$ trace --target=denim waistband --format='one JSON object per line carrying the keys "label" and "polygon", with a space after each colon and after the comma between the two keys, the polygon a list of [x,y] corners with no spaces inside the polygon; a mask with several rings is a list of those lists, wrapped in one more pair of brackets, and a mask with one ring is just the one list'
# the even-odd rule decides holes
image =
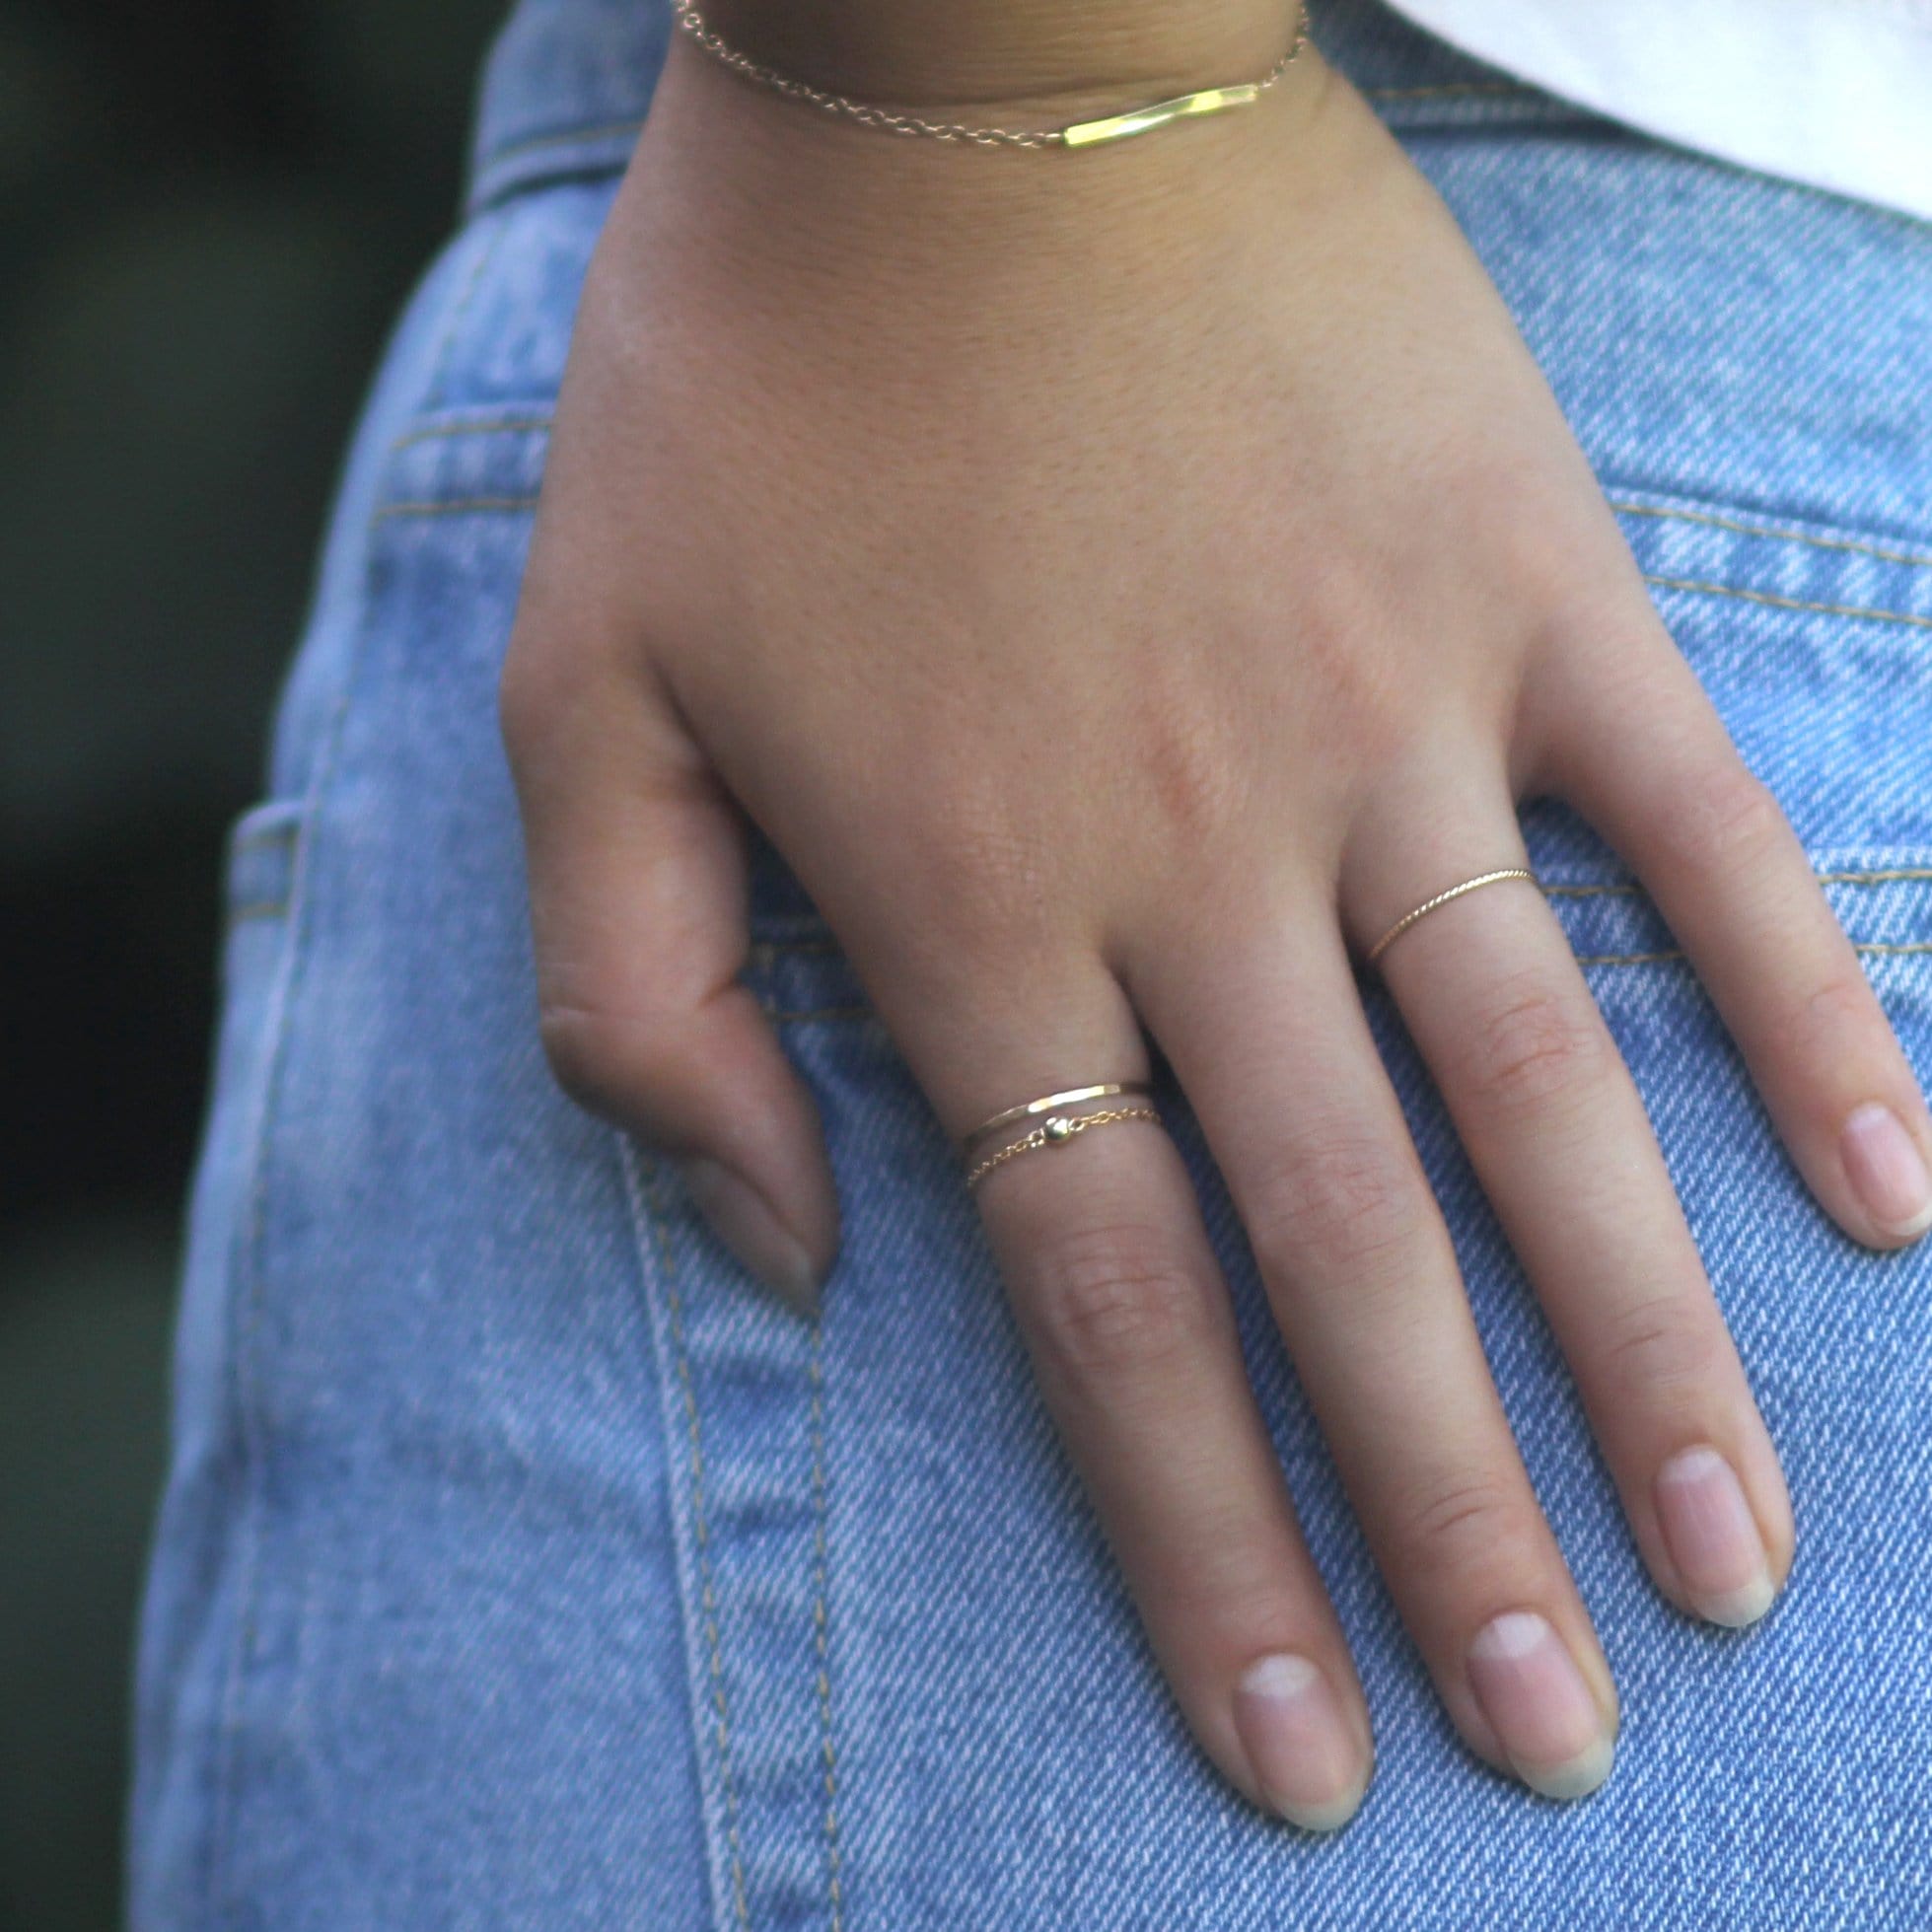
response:
{"label": "denim waistband", "polygon": [[[632,148],[675,27],[670,0],[521,0],[493,46],[484,77],[472,152],[468,208],[473,213],[529,186],[621,170]],[[1500,74],[1403,22],[1374,0],[1312,0],[1311,27],[1325,55],[1371,97],[1391,124],[1541,122],[1592,117]]]}

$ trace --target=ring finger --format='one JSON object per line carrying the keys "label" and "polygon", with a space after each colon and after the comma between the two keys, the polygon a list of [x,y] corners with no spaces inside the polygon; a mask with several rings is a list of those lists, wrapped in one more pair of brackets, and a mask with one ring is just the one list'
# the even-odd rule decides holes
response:
{"label": "ring finger", "polygon": [[[1370,1775],[1370,1725],[1345,1641],[1303,1538],[1243,1365],[1230,1300],[1205,1236],[1191,1182],[1169,1137],[1146,1119],[1125,1118],[990,1161],[1037,1123],[1019,1121],[973,1148],[977,1200],[1047,1403],[1091,1493],[1160,1662],[1195,1734],[1221,1768],[1254,1800],[1312,1829],[1333,1828],[1355,1811]],[[956,1138],[1007,1108],[1077,1085],[1136,1079],[1145,1065],[1139,1031],[1116,985],[1096,966],[1089,988],[1062,974],[1054,997],[1000,1008],[930,1030],[911,1015],[901,1032],[911,1061]],[[1057,1109],[1068,1120],[1147,1107],[1143,1098],[1103,1099]]]}

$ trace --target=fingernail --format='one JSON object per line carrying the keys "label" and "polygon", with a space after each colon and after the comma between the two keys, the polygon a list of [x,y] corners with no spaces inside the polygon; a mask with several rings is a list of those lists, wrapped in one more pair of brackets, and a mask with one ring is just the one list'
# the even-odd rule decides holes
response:
{"label": "fingernail", "polygon": [[1845,1122],[1841,1139],[1842,1157],[1849,1180],[1870,1216],[1883,1232],[1896,1238],[1912,1238],[1932,1227],[1932,1179],[1922,1155],[1901,1121],[1883,1104],[1872,1102],[1857,1108]]}
{"label": "fingernail", "polygon": [[692,1157],[677,1164],[692,1201],[731,1252],[755,1276],[799,1312],[809,1316],[818,1313],[819,1279],[806,1249],[781,1223],[760,1194],[735,1172],[707,1157]]}
{"label": "fingernail", "polygon": [[1611,1770],[1614,1748],[1590,1689],[1569,1651],[1547,1620],[1536,1612],[1518,1611],[1496,1616],[1473,1639],[1468,1656],[1469,1681],[1480,1708],[1495,1731],[1513,1769],[1533,1789],[1555,1800],[1580,1798],[1600,1786]]}
{"label": "fingernail", "polygon": [[1680,1453],[1664,1466],[1656,1480],[1656,1499],[1665,1539],[1695,1610],[1708,1620],[1740,1628],[1757,1620],[1770,1608],[1775,1592],[1762,1540],[1739,1479],[1724,1457],[1712,1447],[1700,1446]]}
{"label": "fingernail", "polygon": [[1285,1653],[1263,1657],[1248,1669],[1237,1684],[1234,1706],[1237,1729],[1253,1770],[1271,1806],[1291,1822],[1310,1831],[1330,1831],[1345,1824],[1359,1808],[1367,1777],[1339,1700],[1324,1672],[1303,1656]]}

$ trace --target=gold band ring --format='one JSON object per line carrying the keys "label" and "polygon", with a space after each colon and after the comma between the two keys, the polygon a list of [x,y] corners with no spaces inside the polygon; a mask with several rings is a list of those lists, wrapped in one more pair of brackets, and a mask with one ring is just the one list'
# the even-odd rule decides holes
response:
{"label": "gold band ring", "polygon": [[1160,1115],[1152,1107],[1134,1107],[1122,1109],[1105,1109],[1082,1115],[1049,1114],[1044,1121],[1020,1139],[1003,1146],[968,1169],[964,1182],[970,1190],[989,1173],[1013,1158],[1038,1150],[1065,1145],[1082,1132],[1107,1125],[1137,1120],[1159,1123]]}
{"label": "gold band ring", "polygon": [[1488,885],[1517,879],[1537,885],[1536,875],[1529,869],[1517,867],[1489,871],[1465,881],[1429,898],[1412,909],[1386,931],[1367,954],[1365,964],[1372,966],[1395,940],[1428,914],[1455,899]]}
{"label": "gold band ring", "polygon": [[1091,1100],[1124,1095],[1145,1096],[1151,1093],[1151,1086],[1145,1081],[1098,1084],[1055,1093],[1001,1111],[967,1133],[962,1143],[962,1154],[969,1154],[975,1145],[1002,1128],[1033,1117],[1056,1108]]}

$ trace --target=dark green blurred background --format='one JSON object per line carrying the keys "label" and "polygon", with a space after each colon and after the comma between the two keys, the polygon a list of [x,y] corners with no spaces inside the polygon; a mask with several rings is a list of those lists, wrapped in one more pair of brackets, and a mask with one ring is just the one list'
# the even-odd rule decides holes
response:
{"label": "dark green blurred background", "polygon": [[162,1452],[167,1343],[180,1200],[198,1124],[212,1012],[217,852],[226,823],[256,791],[266,712],[299,625],[333,471],[363,384],[405,287],[454,220],[473,75],[506,0],[0,0],[0,965],[6,1045],[0,1210],[0,1932],[99,1932],[117,1923],[127,1676],[134,1603]]}

